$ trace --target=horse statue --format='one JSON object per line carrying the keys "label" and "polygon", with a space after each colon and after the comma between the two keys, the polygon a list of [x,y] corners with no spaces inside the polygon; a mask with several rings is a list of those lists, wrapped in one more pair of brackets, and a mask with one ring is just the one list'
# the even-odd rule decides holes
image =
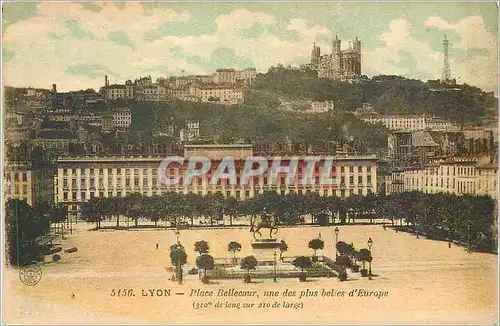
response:
{"label": "horse statue", "polygon": [[273,234],[273,230],[275,235],[278,231],[278,228],[276,227],[277,221],[277,217],[275,213],[270,215],[268,215],[265,213],[258,217],[254,218],[251,225],[250,232],[254,234],[253,235],[254,239],[256,239],[256,232],[257,234],[258,232],[259,236],[262,236],[260,229],[265,228],[269,228],[270,230],[269,237],[272,238]]}

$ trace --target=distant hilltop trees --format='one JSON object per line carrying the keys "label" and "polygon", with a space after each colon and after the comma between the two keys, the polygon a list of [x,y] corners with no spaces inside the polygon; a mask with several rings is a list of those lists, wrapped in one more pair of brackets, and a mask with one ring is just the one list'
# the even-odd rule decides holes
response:
{"label": "distant hilltop trees", "polygon": [[272,93],[275,97],[298,98],[319,101],[334,101],[336,109],[347,111],[352,111],[361,107],[366,102],[370,102],[379,113],[384,114],[404,115],[409,114],[426,114],[446,118],[460,123],[465,122],[475,122],[486,116],[491,108],[498,106],[498,99],[490,92],[484,92],[479,88],[465,84],[442,83],[438,80],[422,81],[399,76],[383,75],[370,78],[363,78],[362,83],[347,83],[318,77],[316,71],[305,69],[297,69],[281,67],[272,68],[265,74],[258,74],[253,88],[257,90]]}

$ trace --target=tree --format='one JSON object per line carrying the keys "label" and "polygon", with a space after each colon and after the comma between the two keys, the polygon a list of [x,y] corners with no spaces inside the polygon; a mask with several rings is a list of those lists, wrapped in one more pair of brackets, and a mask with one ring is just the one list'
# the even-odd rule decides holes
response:
{"label": "tree", "polygon": [[336,244],[336,248],[339,253],[340,256],[347,256],[347,258],[350,254],[352,249],[350,245],[342,241],[340,241]]}
{"label": "tree", "polygon": [[324,226],[328,226],[329,224],[329,215],[326,213],[322,212],[316,215],[316,223],[319,225]]}
{"label": "tree", "polygon": [[60,223],[66,221],[68,217],[68,207],[65,205],[57,205],[50,210],[49,213],[51,213],[51,222],[56,223]]}
{"label": "tree", "polygon": [[144,215],[148,217],[152,221],[154,221],[155,225],[155,227],[157,227],[157,223],[160,219],[162,215],[162,197],[160,196],[153,196],[149,197],[143,197],[142,204],[144,211]]}
{"label": "tree", "polygon": [[250,283],[251,279],[250,275],[250,271],[251,269],[255,269],[258,264],[258,263],[257,259],[253,256],[247,256],[242,259],[240,265],[241,269],[245,269],[247,272],[247,273],[245,277],[245,283]]}
{"label": "tree", "polygon": [[95,222],[96,224],[96,228],[98,229],[100,228],[101,216],[102,215],[101,211],[98,206],[99,203],[98,198],[95,198],[95,197],[86,202],[83,203],[81,209],[81,215],[82,219],[83,219],[90,222]]}
{"label": "tree", "polygon": [[176,268],[176,273],[179,280],[182,280],[182,267],[187,261],[187,255],[184,248],[181,244],[175,244],[170,247],[170,254],[171,262]]}
{"label": "tree", "polygon": [[175,244],[170,247],[170,256],[172,264],[172,265],[177,266],[181,266],[187,263],[187,255],[183,246],[179,244]]}
{"label": "tree", "polygon": [[196,264],[199,269],[203,269],[204,273],[204,282],[208,283],[207,272],[207,270],[211,270],[214,269],[214,258],[211,256],[207,254],[201,254],[203,255],[197,257],[196,262]]}
{"label": "tree", "polygon": [[231,241],[228,245],[228,251],[233,252],[233,262],[236,263],[236,252],[242,251],[241,250],[242,247],[241,244],[235,241]]}
{"label": "tree", "polygon": [[223,195],[221,193],[217,193],[215,194],[209,194],[205,196],[206,203],[205,204],[204,214],[202,215],[209,216],[210,218],[210,225],[214,225],[213,224],[214,217],[216,220],[223,217],[223,207],[225,199]]}
{"label": "tree", "polygon": [[327,203],[326,201],[326,205],[332,216],[332,223],[335,223],[335,215],[339,215],[340,217],[340,213],[342,209],[342,203],[341,198],[337,197],[326,197]]}
{"label": "tree", "polygon": [[358,195],[352,195],[344,199],[344,205],[349,215],[349,219],[350,217],[351,223],[354,223],[355,219],[358,215],[361,210],[362,212],[362,206],[361,206],[363,199],[363,197]]}
{"label": "tree", "polygon": [[317,250],[325,248],[324,247],[324,241],[321,239],[318,238],[311,240],[308,245],[308,247],[314,251],[313,258],[315,261],[316,259],[316,254]]}
{"label": "tree", "polygon": [[362,276],[366,276],[367,274],[366,268],[365,267],[365,263],[367,262],[371,262],[372,260],[371,252],[367,249],[361,249],[358,254],[357,257],[358,260],[362,262]]}
{"label": "tree", "polygon": [[194,246],[194,250],[196,253],[197,251],[199,255],[206,254],[209,252],[209,246],[207,242],[203,240],[195,242]]}
{"label": "tree", "polygon": [[295,267],[297,267],[301,269],[300,280],[302,282],[306,281],[306,277],[304,271],[304,269],[311,268],[312,266],[312,262],[309,257],[302,256],[296,257],[292,263]]}
{"label": "tree", "polygon": [[232,226],[234,217],[238,215],[239,215],[239,201],[235,198],[231,196],[227,197],[224,203],[224,214],[229,215],[230,219],[230,226]]}
{"label": "tree", "polygon": [[282,254],[287,251],[288,251],[288,247],[287,243],[283,240],[281,240],[279,248],[280,252],[280,260],[283,261],[283,259]]}
{"label": "tree", "polygon": [[17,199],[10,199],[6,204],[5,210],[7,259],[10,265],[22,265],[27,264],[34,260],[39,260],[43,255],[43,247],[37,243],[37,239],[41,236],[46,233],[48,221],[44,216],[37,216],[26,201]]}
{"label": "tree", "polygon": [[[143,198],[145,198],[141,194],[137,193],[132,193],[125,197],[123,204],[124,204],[123,209],[128,217],[132,217],[134,220],[136,228],[138,225],[138,219],[144,217],[145,210],[143,206]],[[117,227],[119,227],[119,216],[117,213]]]}

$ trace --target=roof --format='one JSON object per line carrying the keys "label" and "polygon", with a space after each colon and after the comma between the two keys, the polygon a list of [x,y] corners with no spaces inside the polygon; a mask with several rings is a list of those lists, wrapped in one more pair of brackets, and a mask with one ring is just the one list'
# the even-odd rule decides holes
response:
{"label": "roof", "polygon": [[412,132],[412,145],[418,147],[437,147],[439,146],[434,140],[430,133],[427,131],[414,131],[416,132]]}
{"label": "roof", "polygon": [[233,72],[236,70],[232,68],[220,68],[215,71],[217,72]]}
{"label": "roof", "polygon": [[197,145],[184,145],[184,148],[190,149],[193,148],[253,148],[253,145],[251,144],[201,144]]}
{"label": "roof", "polygon": [[127,87],[124,85],[115,84],[107,86],[108,89],[124,89]]}

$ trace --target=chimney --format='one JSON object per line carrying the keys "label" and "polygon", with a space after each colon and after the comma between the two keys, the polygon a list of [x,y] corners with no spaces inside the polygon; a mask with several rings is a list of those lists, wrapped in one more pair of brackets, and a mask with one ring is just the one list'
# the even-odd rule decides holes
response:
{"label": "chimney", "polygon": [[105,87],[108,87],[109,85],[108,77],[109,76],[105,75]]}

